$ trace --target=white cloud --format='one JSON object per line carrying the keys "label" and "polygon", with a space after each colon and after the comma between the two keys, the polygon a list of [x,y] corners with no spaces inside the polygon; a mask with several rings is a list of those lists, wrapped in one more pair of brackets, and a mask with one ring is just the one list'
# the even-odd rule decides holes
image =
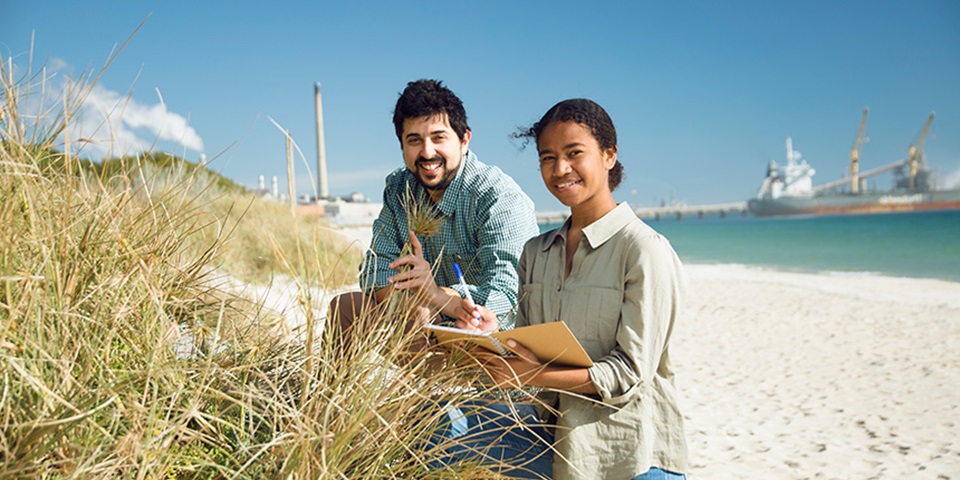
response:
{"label": "white cloud", "polygon": [[85,99],[80,109],[78,121],[74,126],[76,136],[92,140],[91,148],[101,151],[105,154],[118,156],[152,149],[153,145],[160,140],[174,142],[176,146],[199,152],[203,151],[203,141],[194,128],[190,126],[184,116],[168,111],[165,104],[160,100],[155,104],[145,104],[96,84]]}
{"label": "white cloud", "polygon": [[[72,145],[76,148],[82,148],[84,154],[94,157],[120,156],[155,150],[173,151],[185,149],[200,153],[204,151],[204,142],[196,130],[190,126],[186,117],[168,110],[159,95],[156,103],[142,103],[132,98],[98,84],[92,88],[70,120],[70,136]],[[68,72],[71,66],[59,59],[53,58],[47,63],[45,72],[47,79],[42,99],[37,95],[30,95],[27,111],[49,118],[56,105],[62,106],[64,93],[75,97],[84,86],[71,83],[62,72]]]}

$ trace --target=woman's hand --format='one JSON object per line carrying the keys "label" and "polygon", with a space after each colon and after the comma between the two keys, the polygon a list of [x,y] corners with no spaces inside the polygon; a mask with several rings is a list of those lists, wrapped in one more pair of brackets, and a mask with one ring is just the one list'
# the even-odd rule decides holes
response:
{"label": "woman's hand", "polygon": [[537,375],[544,371],[547,366],[541,363],[531,351],[515,340],[508,339],[505,346],[517,356],[505,357],[493,355],[486,356],[483,366],[492,379],[499,388],[530,386],[538,386],[534,380]]}

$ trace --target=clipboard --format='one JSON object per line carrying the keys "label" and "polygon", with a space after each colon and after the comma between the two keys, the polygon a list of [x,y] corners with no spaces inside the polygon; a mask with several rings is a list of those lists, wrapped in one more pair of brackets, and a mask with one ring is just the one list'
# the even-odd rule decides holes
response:
{"label": "clipboard", "polygon": [[523,345],[534,353],[541,362],[559,365],[589,368],[594,363],[564,322],[559,321],[527,326],[499,332],[479,332],[438,325],[426,324],[423,327],[435,336],[440,345],[449,344],[461,341],[465,341],[503,356],[513,356],[506,346],[506,341],[512,339]]}

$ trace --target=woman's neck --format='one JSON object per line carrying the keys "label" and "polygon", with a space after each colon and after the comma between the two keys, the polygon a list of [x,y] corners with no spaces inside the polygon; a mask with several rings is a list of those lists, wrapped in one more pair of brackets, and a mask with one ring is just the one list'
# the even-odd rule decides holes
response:
{"label": "woman's neck", "polygon": [[571,207],[571,229],[579,230],[593,223],[614,209],[617,205],[611,194],[610,195],[595,202],[586,202],[583,204]]}

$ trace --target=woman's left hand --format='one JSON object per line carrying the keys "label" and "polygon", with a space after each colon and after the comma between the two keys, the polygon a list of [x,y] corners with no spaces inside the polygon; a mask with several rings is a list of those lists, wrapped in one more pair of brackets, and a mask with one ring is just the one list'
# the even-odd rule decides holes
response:
{"label": "woman's left hand", "polygon": [[542,364],[531,351],[515,340],[510,339],[504,344],[507,348],[516,354],[516,356],[506,357],[491,355],[487,358],[483,366],[499,388],[530,386],[537,386],[530,383],[539,373],[545,369],[546,365]]}

